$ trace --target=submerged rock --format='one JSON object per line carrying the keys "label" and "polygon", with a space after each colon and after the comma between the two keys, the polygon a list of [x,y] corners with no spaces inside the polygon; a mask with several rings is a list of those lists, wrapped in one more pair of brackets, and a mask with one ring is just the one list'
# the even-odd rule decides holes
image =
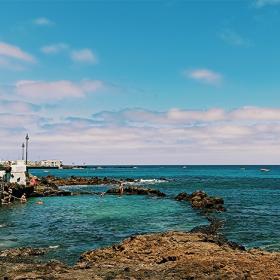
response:
{"label": "submerged rock", "polygon": [[233,249],[245,250],[245,247],[242,245],[232,241],[229,241],[224,235],[220,233],[220,229],[224,226],[224,221],[216,218],[214,217],[207,217],[211,224],[207,225],[198,226],[189,231],[192,233],[201,233],[205,234],[205,239],[204,237],[205,242],[212,242],[217,244],[221,246],[226,245],[232,248]]}
{"label": "submerged rock", "polygon": [[178,194],[175,198],[176,200],[181,201],[187,201],[191,202],[192,207],[195,208],[206,210],[210,210],[225,211],[224,205],[224,201],[222,198],[209,196],[206,192],[199,190],[198,190],[189,195],[189,194],[183,192],[183,193]]}
{"label": "submerged rock", "polygon": [[[154,189],[147,188],[141,187],[129,186],[123,188],[123,195],[150,195],[162,197],[166,196],[166,195],[158,190]],[[119,188],[112,188],[107,191],[106,194],[119,195],[121,195],[121,189]]]}

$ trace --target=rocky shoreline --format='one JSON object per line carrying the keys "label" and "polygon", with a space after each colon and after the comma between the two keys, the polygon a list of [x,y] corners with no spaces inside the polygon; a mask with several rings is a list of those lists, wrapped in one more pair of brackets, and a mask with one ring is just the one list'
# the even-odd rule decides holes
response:
{"label": "rocky shoreline", "polygon": [[[176,280],[183,279],[193,280],[202,279],[280,279],[280,252],[271,253],[256,249],[246,251],[244,246],[227,240],[219,231],[224,222],[213,218],[211,211],[225,211],[224,200],[218,197],[212,197],[202,191],[196,191],[191,194],[181,193],[174,197],[168,198],[189,202],[193,208],[199,209],[209,220],[211,224],[197,227],[188,232],[174,232],[156,233],[132,236],[120,243],[109,247],[90,251],[83,253],[76,264],[71,267],[59,261],[41,262],[38,257],[48,253],[49,248],[17,248],[0,251],[0,279],[8,280],[13,279],[43,279],[47,280],[56,279],[121,279],[172,279]],[[119,185],[123,180],[103,178],[79,178],[73,177],[64,179],[49,176],[39,180],[36,186],[24,188],[20,186],[13,186],[13,193],[20,195],[23,191],[27,193],[28,197],[55,196],[62,195],[75,195],[68,191],[61,190],[58,186],[75,185]],[[133,185],[136,181],[132,179],[128,179],[132,185],[111,188],[106,192],[93,194],[112,195],[148,195],[164,198],[165,194],[158,190]]]}
{"label": "rocky shoreline", "polygon": [[0,252],[0,278],[6,280],[15,279],[19,280],[28,279],[83,279],[117,279],[121,280],[126,279],[172,279],[176,280],[183,279],[260,279],[280,279],[280,253],[271,253],[256,249],[246,251],[244,248],[238,248],[227,242],[221,242],[218,236],[214,234],[195,232],[167,232],[133,236],[118,244],[106,248],[89,251],[82,254],[75,266],[71,267],[57,261],[42,263],[33,259],[46,252],[42,249],[23,248],[7,250]]}

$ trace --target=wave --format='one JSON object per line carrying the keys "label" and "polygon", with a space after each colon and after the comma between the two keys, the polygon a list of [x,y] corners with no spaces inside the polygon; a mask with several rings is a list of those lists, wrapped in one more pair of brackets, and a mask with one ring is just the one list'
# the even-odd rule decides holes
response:
{"label": "wave", "polygon": [[52,249],[56,249],[60,247],[59,245],[50,245],[49,248]]}
{"label": "wave", "polygon": [[136,181],[136,183],[145,184],[154,184],[168,182],[168,180],[166,179],[140,179]]}

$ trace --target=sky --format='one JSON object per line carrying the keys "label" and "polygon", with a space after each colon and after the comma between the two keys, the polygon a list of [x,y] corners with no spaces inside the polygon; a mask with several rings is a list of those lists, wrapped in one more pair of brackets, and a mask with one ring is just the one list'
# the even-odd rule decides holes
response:
{"label": "sky", "polygon": [[17,1],[0,0],[0,159],[19,159],[21,155],[21,146],[27,132],[30,137],[30,160],[60,159],[67,164],[218,164],[280,164],[280,0],[202,1],[169,0],[95,1]]}

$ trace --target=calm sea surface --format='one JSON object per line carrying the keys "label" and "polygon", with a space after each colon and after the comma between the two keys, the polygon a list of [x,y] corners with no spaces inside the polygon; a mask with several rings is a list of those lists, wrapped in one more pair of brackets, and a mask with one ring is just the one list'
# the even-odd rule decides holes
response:
{"label": "calm sea surface", "polygon": [[[174,201],[174,196],[182,191],[190,193],[198,189],[203,189],[209,194],[223,197],[227,211],[217,215],[225,220],[224,233],[229,239],[244,244],[247,248],[260,247],[271,251],[275,250],[280,251],[280,166],[161,166],[107,167],[90,167],[79,170],[30,170],[33,175],[41,176],[53,175],[67,177],[72,175],[89,177],[94,176],[121,178],[137,178],[142,179],[141,185],[159,189],[167,194],[167,198],[156,198],[141,196],[107,196],[103,197],[88,195],[65,197],[43,197],[44,205],[36,205],[37,198],[29,199],[27,204],[23,205],[19,204],[0,208],[0,249],[20,246],[51,247],[50,252],[45,258],[55,258],[70,263],[74,263],[82,252],[95,248],[107,246],[120,241],[129,236],[135,234],[151,232],[161,232],[169,230],[189,230],[198,225],[207,224],[207,220],[197,211],[192,209],[188,203]],[[76,186],[63,188],[74,191],[89,190],[99,191],[108,189],[110,186]],[[169,181],[154,180],[166,177]],[[267,172],[261,171],[262,168],[271,169]]]}

